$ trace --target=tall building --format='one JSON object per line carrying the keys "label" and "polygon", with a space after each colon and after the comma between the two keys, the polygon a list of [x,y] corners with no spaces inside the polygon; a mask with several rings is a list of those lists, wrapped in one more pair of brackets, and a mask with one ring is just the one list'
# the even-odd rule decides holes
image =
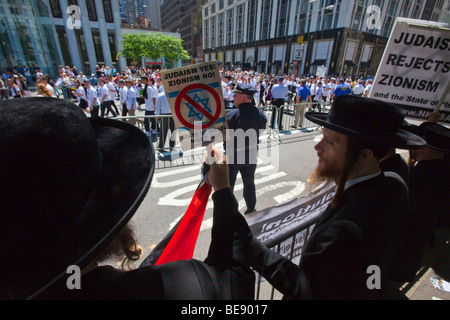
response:
{"label": "tall building", "polygon": [[0,58],[0,70],[9,66],[26,65],[31,67],[36,64],[42,68],[44,72],[54,76],[57,71],[59,65],[75,67],[87,74],[95,72],[96,65],[103,65],[118,68],[117,54],[119,50],[121,29],[120,28],[121,20],[118,0],[23,0],[19,2],[7,0],[0,0],[0,39],[1,43]]}
{"label": "tall building", "polygon": [[226,69],[236,65],[244,69],[253,69],[263,73],[317,74],[318,68],[326,69],[327,74],[359,74],[372,75],[376,72],[396,17],[404,17],[437,21],[441,15],[444,0],[261,0],[210,0],[202,7],[203,21],[203,45],[205,61],[218,60]]}
{"label": "tall building", "polygon": [[161,14],[162,28],[174,32],[179,32],[183,41],[183,47],[190,54],[190,59],[183,61],[184,65],[189,64],[192,62],[199,62],[203,60],[202,45],[202,5],[208,1],[204,0],[163,0],[161,6]]}
{"label": "tall building", "polygon": [[130,25],[139,24],[138,19],[140,16],[144,17],[144,0],[121,0],[121,4],[123,8],[123,12],[127,19],[127,24]]}

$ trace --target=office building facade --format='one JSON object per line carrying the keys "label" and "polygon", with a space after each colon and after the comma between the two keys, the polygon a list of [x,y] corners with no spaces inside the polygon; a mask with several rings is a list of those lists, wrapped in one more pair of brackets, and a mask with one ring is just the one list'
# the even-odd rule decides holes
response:
{"label": "office building facade", "polygon": [[316,74],[323,70],[330,75],[372,75],[376,72],[396,17],[404,17],[437,21],[441,15],[444,0],[289,0],[210,0],[202,7],[203,21],[203,45],[205,61],[218,60],[221,65],[226,68],[240,67],[244,69],[252,69],[262,73]]}
{"label": "office building facade", "polygon": [[184,49],[190,54],[190,59],[183,60],[183,65],[199,62],[202,62],[203,58],[202,45],[202,7],[206,0],[163,0],[161,6],[161,14],[162,28],[174,32],[180,33]]}
{"label": "office building facade", "polygon": [[59,65],[75,67],[86,74],[94,73],[97,65],[103,65],[120,69],[117,56],[119,49],[121,29],[121,20],[118,0],[23,0],[19,2],[8,0],[0,0],[0,38],[2,46],[0,54],[0,70],[10,66],[25,65],[32,67],[36,64],[44,70],[42,72],[55,76]]}

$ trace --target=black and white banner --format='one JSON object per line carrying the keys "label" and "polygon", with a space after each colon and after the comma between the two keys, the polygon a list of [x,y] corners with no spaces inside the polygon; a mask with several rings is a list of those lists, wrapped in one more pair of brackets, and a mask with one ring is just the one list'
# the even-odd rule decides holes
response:
{"label": "black and white banner", "polygon": [[307,227],[315,223],[320,216],[326,209],[332,200],[335,193],[335,184],[330,184],[315,194],[305,197],[296,198],[288,202],[247,215],[246,219],[254,236],[268,247],[272,247],[276,244],[280,243],[280,254],[287,256],[290,254],[292,242],[291,236],[298,233],[295,240],[293,258],[298,257],[308,235]]}

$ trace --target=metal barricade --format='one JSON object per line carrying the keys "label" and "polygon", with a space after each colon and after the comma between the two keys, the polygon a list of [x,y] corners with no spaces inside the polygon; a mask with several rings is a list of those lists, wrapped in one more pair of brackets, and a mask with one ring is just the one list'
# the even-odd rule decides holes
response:
{"label": "metal barricade", "polygon": [[[315,224],[320,217],[316,217],[308,222],[308,223],[293,231],[287,234],[283,237],[274,241],[270,241],[265,244],[266,247],[274,251],[297,264],[298,265],[303,247],[307,240],[311,234]],[[255,294],[255,300],[274,300],[276,294],[279,299],[283,298],[281,293],[280,293],[258,273],[255,271],[256,275]],[[298,259],[298,261],[294,261],[294,259]]]}
{"label": "metal barricade", "polygon": [[[298,129],[310,131],[309,129],[318,127],[317,124],[312,123],[304,117],[304,113],[307,111],[327,112],[331,104],[330,102],[316,102],[312,103],[287,104],[283,105],[283,110],[282,123],[279,122],[281,109],[276,107],[272,105],[268,105],[263,107],[257,107],[261,110],[266,114],[267,120],[267,128],[268,132],[274,136],[274,137],[278,135],[278,140],[281,140],[277,132],[284,131],[289,131]],[[276,117],[275,123],[275,127],[271,128],[272,115],[274,111],[277,112]],[[301,121],[298,125],[295,123],[296,119],[296,112],[299,112],[298,116]],[[279,130],[280,127],[285,130]],[[277,133],[273,133],[274,130]]]}

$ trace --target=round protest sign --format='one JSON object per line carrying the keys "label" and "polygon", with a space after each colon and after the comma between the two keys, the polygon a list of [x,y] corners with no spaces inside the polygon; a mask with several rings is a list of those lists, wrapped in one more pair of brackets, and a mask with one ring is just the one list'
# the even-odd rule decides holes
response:
{"label": "round protest sign", "polygon": [[[200,115],[200,118],[206,117],[209,121],[202,123],[202,130],[213,126],[219,118],[221,114],[221,99],[215,90],[207,84],[200,83],[196,83],[187,86],[178,93],[174,106],[175,113],[179,121],[186,127],[190,129],[194,129],[194,122],[189,115],[192,113]],[[215,104],[215,108],[210,108],[189,95],[189,93],[194,91],[197,93],[199,92],[203,94],[205,93],[213,98]],[[182,112],[182,109],[186,110],[185,106],[181,102],[186,101],[190,108],[191,113]]]}

